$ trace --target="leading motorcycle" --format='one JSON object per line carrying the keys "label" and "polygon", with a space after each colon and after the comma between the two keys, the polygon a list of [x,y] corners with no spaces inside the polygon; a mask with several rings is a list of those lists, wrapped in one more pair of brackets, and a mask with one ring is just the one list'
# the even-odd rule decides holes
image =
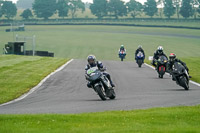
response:
{"label": "leading motorcycle", "polygon": [[88,70],[87,69],[86,76],[85,74],[87,80],[91,83],[92,87],[102,100],[107,100],[107,98],[114,99],[115,99],[116,95],[113,87],[112,87],[110,82],[106,76],[96,67],[93,67]]}

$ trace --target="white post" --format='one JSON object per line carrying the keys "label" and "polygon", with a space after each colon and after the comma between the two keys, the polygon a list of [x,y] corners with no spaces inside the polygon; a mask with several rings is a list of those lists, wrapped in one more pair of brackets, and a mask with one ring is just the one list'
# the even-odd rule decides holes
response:
{"label": "white post", "polygon": [[16,34],[16,38],[15,41],[18,41],[18,34]]}
{"label": "white post", "polygon": [[26,46],[26,41],[27,41],[26,37],[24,37],[24,56],[26,54],[25,50],[26,52],[26,47],[25,44]]}
{"label": "white post", "polygon": [[32,43],[33,49],[32,47],[33,51],[33,56],[35,56],[35,34],[33,37],[33,45]]}

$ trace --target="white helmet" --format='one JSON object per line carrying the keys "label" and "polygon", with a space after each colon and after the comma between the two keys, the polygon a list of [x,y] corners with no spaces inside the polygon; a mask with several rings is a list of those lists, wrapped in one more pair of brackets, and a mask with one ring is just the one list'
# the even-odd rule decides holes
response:
{"label": "white helmet", "polygon": [[163,47],[161,46],[160,45],[157,49],[157,50],[159,54],[163,53]]}

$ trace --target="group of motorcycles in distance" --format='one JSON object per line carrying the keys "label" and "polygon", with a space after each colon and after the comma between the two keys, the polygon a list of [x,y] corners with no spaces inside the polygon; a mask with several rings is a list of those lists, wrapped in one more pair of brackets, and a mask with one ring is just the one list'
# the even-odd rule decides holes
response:
{"label": "group of motorcycles in distance", "polygon": [[[175,62],[172,68],[172,73],[171,71],[170,73],[167,68],[168,60],[165,56],[160,56],[158,60],[156,60],[156,66],[155,70],[157,71],[158,75],[159,78],[163,78],[163,77],[166,72],[169,72],[171,76],[172,74],[172,80],[177,82],[175,83],[182,87],[186,90],[189,90],[189,75],[187,71],[184,66],[180,63],[179,62]],[[138,63],[138,67],[141,67],[144,62],[143,63],[144,59],[144,54],[142,52],[138,52],[135,58],[136,60],[137,65]],[[119,51],[119,57],[121,60],[122,61],[124,60],[126,56],[126,52],[124,51]]]}

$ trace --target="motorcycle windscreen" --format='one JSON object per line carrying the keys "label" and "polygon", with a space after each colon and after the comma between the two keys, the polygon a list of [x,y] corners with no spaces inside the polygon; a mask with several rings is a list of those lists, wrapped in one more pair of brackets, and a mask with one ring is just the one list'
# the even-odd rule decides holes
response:
{"label": "motorcycle windscreen", "polygon": [[96,72],[91,74],[89,78],[90,81],[94,81],[100,78],[101,74],[101,72],[97,71]]}
{"label": "motorcycle windscreen", "polygon": [[87,75],[89,76],[89,80],[92,81],[96,80],[101,76],[101,72],[99,71],[97,67],[93,67],[87,70]]}
{"label": "motorcycle windscreen", "polygon": [[168,60],[167,59],[165,56],[160,56],[158,60],[158,64],[166,64]]}
{"label": "motorcycle windscreen", "polygon": [[93,67],[89,69],[88,69],[86,73],[88,74],[86,75],[89,75],[93,73],[99,69],[97,67]]}

